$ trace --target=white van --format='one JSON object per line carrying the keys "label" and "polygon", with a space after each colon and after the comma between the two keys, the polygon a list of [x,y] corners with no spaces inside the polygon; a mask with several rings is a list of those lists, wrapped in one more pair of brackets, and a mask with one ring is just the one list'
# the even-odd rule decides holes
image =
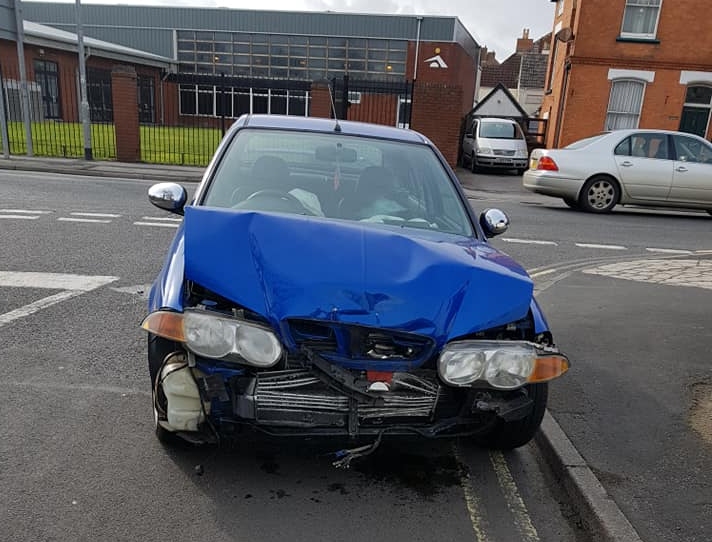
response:
{"label": "white van", "polygon": [[480,118],[474,120],[470,130],[465,133],[462,146],[462,159],[463,165],[469,165],[473,173],[479,167],[485,167],[515,169],[520,176],[528,168],[528,151],[525,137],[518,123],[510,119],[490,118]]}

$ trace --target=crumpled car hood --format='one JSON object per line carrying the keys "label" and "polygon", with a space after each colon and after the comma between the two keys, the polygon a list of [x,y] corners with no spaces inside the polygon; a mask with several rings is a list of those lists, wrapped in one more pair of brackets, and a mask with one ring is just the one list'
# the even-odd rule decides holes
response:
{"label": "crumpled car hood", "polygon": [[456,337],[515,321],[526,316],[532,300],[533,284],[525,271],[510,258],[486,244],[476,240],[429,230],[406,229],[301,216],[187,206],[185,213],[185,278],[265,317],[279,332],[286,318],[321,319],[419,333],[433,338],[439,346]]}

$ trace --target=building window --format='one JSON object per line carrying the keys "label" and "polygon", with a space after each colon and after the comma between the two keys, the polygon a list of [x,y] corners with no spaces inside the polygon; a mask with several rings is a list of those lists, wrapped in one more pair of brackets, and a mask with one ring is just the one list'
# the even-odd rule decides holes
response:
{"label": "building window", "polygon": [[612,81],[611,90],[606,119],[605,130],[612,130],[632,128],[638,128],[640,113],[642,105],[645,83],[639,81],[625,80]]}
{"label": "building window", "polygon": [[621,37],[646,38],[655,39],[661,4],[662,0],[626,0]]}
{"label": "building window", "polygon": [[712,87],[704,86],[691,86],[687,89],[685,102],[682,112],[679,131],[695,134],[701,137],[705,137],[707,132],[712,104]]}
{"label": "building window", "polygon": [[154,98],[155,94],[155,89],[154,78],[150,76],[143,76],[139,75],[137,78],[138,100],[139,108],[139,123],[151,124],[155,122],[155,102]]}
{"label": "building window", "polygon": [[58,66],[56,62],[40,60],[34,60],[35,81],[40,85],[42,95],[43,113],[45,118],[56,119],[60,118],[60,104],[58,78]]}
{"label": "building window", "polygon": [[113,122],[113,106],[112,95],[111,74],[110,70],[95,68],[87,68],[87,94],[90,111],[90,119],[94,122]]}
{"label": "building window", "polygon": [[180,115],[191,115],[236,118],[243,114],[283,114],[301,116],[308,116],[310,95],[308,91],[290,90],[283,90],[260,88],[226,88],[224,92],[219,87],[199,85],[180,85]]}

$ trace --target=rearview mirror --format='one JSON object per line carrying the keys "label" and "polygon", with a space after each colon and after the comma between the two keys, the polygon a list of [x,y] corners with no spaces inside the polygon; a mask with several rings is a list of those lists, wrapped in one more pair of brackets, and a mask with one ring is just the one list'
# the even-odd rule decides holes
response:
{"label": "rearview mirror", "polygon": [[155,206],[159,208],[176,214],[183,215],[183,210],[187,200],[187,193],[184,187],[175,183],[161,183],[150,186],[148,193],[149,201]]}
{"label": "rearview mirror", "polygon": [[315,156],[318,161],[333,162],[355,162],[357,159],[357,154],[355,149],[343,147],[340,145],[326,145],[318,147],[315,152]]}

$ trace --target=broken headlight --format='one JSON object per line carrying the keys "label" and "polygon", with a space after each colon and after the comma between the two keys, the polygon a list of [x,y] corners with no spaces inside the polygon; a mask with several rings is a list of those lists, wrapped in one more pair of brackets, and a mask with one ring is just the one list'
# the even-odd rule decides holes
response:
{"label": "broken headlight", "polygon": [[200,356],[217,359],[229,358],[238,355],[245,363],[262,368],[270,367],[278,362],[282,355],[282,348],[278,339],[272,331],[253,323],[208,312],[203,310],[187,309],[184,313],[157,311],[149,315],[142,324],[142,328],[159,336],[184,343],[189,350]]}
{"label": "broken headlight", "polygon": [[544,382],[562,375],[569,369],[569,359],[554,348],[544,348],[539,345],[525,341],[458,341],[446,345],[438,359],[438,372],[443,381],[453,386],[468,386],[477,381],[485,381],[493,387],[501,389],[514,389],[529,383]]}

